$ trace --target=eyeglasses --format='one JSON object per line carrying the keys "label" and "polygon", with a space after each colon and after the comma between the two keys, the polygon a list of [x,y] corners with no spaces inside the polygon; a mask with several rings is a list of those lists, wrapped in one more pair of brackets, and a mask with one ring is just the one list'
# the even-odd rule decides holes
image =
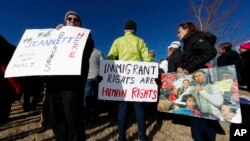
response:
{"label": "eyeglasses", "polygon": [[73,18],[73,22],[79,22],[79,19],[77,18],[68,17],[67,19],[68,21],[72,21]]}

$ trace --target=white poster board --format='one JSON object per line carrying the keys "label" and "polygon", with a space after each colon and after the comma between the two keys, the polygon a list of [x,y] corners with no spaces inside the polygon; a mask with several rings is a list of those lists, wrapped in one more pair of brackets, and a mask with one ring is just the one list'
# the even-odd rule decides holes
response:
{"label": "white poster board", "polygon": [[158,63],[148,62],[121,61],[114,61],[102,60],[100,67],[100,76],[102,76],[102,80],[99,85],[98,99],[106,100],[123,101],[135,101],[156,102],[158,94],[158,87],[155,81],[155,78],[158,78]]}
{"label": "white poster board", "polygon": [[5,77],[35,76],[38,75],[80,75],[82,58],[83,52],[90,30],[78,27],[65,26],[59,30],[51,29],[27,29],[23,35],[8,65],[5,73]]}

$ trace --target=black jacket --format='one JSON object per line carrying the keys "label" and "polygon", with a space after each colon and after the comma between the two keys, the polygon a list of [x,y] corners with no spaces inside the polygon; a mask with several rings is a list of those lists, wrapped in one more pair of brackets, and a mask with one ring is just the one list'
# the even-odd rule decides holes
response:
{"label": "black jacket", "polygon": [[9,62],[16,48],[17,47],[11,44],[1,35],[0,36],[0,61],[1,65],[6,65],[6,67]]}
{"label": "black jacket", "polygon": [[249,50],[245,52],[240,54],[240,55],[242,59],[243,64],[241,72],[242,79],[241,81],[242,85],[247,85],[249,93],[250,91],[250,73],[249,75],[250,67],[250,50]]}
{"label": "black jacket", "polygon": [[179,67],[180,63],[181,63],[181,59],[182,53],[180,49],[175,49],[173,53],[173,54],[170,55],[167,60],[168,60],[168,72],[176,72],[178,67]]}
{"label": "black jacket", "polygon": [[228,51],[224,53],[220,56],[217,59],[217,65],[218,67],[231,65],[235,65],[236,70],[237,74],[238,81],[241,81],[241,77],[240,72],[243,66],[241,57],[240,57],[239,53],[238,53],[235,51],[233,50],[229,50],[231,51]]}
{"label": "black jacket", "polygon": [[237,67],[241,65],[241,59],[239,53],[235,52],[237,51],[231,50],[229,51],[228,51],[220,55],[217,59],[217,66],[219,67],[223,66],[232,65],[238,66]]}
{"label": "black jacket", "polygon": [[205,68],[206,67],[205,64],[209,62],[211,60],[216,56],[217,52],[214,46],[215,42],[216,42],[216,38],[213,34],[209,33],[198,33],[192,32],[188,34],[182,39],[182,40],[184,44],[183,49],[183,53],[180,67],[187,70],[190,74],[191,73],[201,68]]}

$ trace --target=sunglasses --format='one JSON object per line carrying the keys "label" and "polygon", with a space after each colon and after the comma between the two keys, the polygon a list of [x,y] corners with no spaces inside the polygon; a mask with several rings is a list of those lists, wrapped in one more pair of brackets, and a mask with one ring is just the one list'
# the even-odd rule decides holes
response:
{"label": "sunglasses", "polygon": [[74,18],[68,17],[67,19],[68,21],[72,21],[73,18],[73,22],[79,22],[79,19],[78,18]]}

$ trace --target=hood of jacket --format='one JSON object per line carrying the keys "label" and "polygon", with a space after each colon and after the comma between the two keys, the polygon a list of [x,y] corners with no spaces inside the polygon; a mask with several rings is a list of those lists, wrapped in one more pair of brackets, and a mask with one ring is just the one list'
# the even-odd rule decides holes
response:
{"label": "hood of jacket", "polygon": [[196,36],[196,38],[200,38],[204,39],[210,43],[210,44],[214,46],[216,42],[217,38],[215,35],[209,32],[203,32],[199,33],[195,32],[191,32],[189,33],[185,36],[184,37],[182,40],[184,43],[193,36]]}
{"label": "hood of jacket", "polygon": [[232,50],[225,52],[223,55],[226,57],[233,59],[238,59],[239,58],[239,54],[235,51],[233,50]]}

